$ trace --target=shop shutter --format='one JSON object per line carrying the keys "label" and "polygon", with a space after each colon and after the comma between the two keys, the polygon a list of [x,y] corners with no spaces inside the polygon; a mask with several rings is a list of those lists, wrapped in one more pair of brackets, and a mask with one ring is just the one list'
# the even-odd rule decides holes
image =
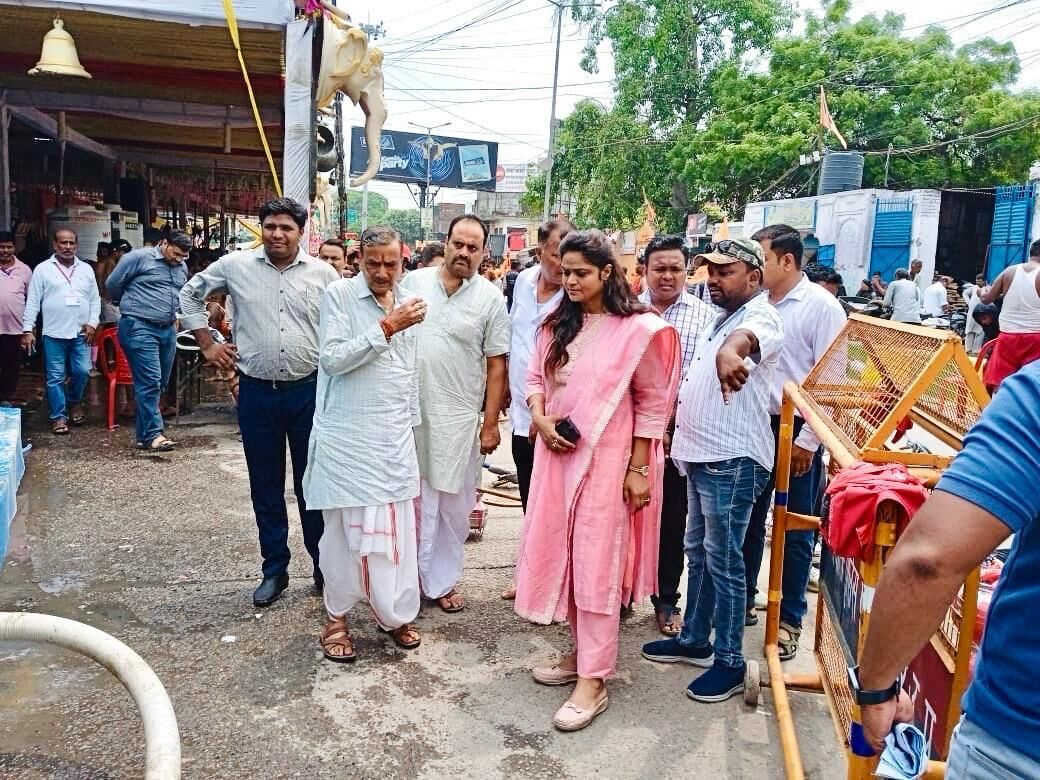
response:
{"label": "shop shutter", "polygon": [[879,272],[884,282],[892,282],[896,269],[909,267],[912,230],[913,204],[912,198],[894,198],[877,201],[872,241],[869,274]]}
{"label": "shop shutter", "polygon": [[996,189],[996,198],[986,275],[988,281],[992,282],[1005,268],[1025,261],[1031,233],[1032,219],[1036,194],[1036,183],[1032,182],[1026,185],[1003,186]]}

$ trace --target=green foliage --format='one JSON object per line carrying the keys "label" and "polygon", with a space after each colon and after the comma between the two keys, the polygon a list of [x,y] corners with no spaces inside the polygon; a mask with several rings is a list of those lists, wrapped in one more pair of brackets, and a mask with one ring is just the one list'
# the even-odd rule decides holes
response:
{"label": "green foliage", "polygon": [[388,209],[385,215],[385,221],[399,232],[406,243],[413,244],[421,238],[420,213],[418,209]]}
{"label": "green foliage", "polygon": [[[368,225],[374,225],[385,224],[389,207],[387,199],[383,195],[373,192],[369,192],[368,199]],[[357,219],[349,221],[348,230],[360,231],[360,221],[362,206],[362,191],[355,189],[350,189],[347,193],[348,208],[357,211]]]}

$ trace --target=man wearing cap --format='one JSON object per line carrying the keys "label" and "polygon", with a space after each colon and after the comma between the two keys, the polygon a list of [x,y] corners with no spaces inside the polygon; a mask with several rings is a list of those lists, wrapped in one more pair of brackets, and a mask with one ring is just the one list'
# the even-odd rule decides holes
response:
{"label": "man wearing cap", "polygon": [[[695,257],[696,265],[708,264],[708,287],[713,303],[723,310],[713,324],[703,330],[680,390],[671,457],[688,479],[689,513],[685,544],[688,563],[687,604],[680,636],[648,643],[643,648],[644,657],[657,662],[682,662],[710,670],[690,683],[686,695],[700,702],[720,702],[742,691],[745,668],[742,646],[745,609],[745,574],[741,551],[753,504],[765,486],[773,463],[774,445],[768,414],[771,389],[783,343],[783,321],[763,292],[764,256],[760,244],[740,238],[719,241],[709,253]],[[714,647],[708,640],[714,624]]]}

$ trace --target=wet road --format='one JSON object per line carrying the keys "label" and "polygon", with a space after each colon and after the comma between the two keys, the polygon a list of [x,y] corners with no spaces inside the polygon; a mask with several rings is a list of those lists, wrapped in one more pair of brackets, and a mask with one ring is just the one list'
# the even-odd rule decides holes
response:
{"label": "wet road", "polygon": [[[425,642],[419,650],[405,654],[378,633],[366,609],[356,608],[352,621],[361,659],[349,667],[323,662],[316,640],[322,613],[320,601],[309,594],[309,568],[291,501],[292,583],[283,600],[260,612],[249,600],[257,580],[258,554],[244,461],[231,416],[204,409],[170,431],[182,446],[171,455],[151,456],[133,453],[129,428],[110,433],[94,424],[63,439],[35,431],[6,567],[0,575],[0,609],[39,611],[77,619],[113,634],[142,654],[165,683],[180,721],[185,777],[194,778],[756,778],[781,777],[781,760],[770,696],[754,709],[735,699],[716,705],[694,704],[683,695],[691,674],[687,667],[655,665],[638,658],[639,645],[655,636],[651,610],[644,605],[623,621],[620,675],[611,685],[611,708],[587,731],[566,736],[553,730],[550,719],[567,692],[533,685],[527,669],[565,643],[566,628],[527,626],[498,595],[509,582],[521,520],[519,510],[493,507],[484,539],[468,544],[463,590],[470,602],[465,612],[451,617],[428,605],[419,619]],[[0,778],[135,778],[143,776],[143,730],[130,697],[108,672],[84,658],[46,647],[0,642]],[[830,717],[820,697],[793,695],[806,767],[816,779],[844,776]],[[760,627],[749,630],[745,649],[760,658]],[[813,667],[805,649],[793,669]],[[493,460],[508,463],[505,450]]]}

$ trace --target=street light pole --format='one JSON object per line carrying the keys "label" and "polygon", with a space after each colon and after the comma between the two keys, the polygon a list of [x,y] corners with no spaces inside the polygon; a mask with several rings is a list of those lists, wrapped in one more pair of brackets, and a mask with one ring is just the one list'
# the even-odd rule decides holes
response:
{"label": "street light pole", "polygon": [[543,222],[549,220],[550,206],[552,171],[554,163],[554,154],[556,119],[556,112],[558,85],[560,53],[562,33],[563,6],[554,0],[550,0],[557,10],[556,44],[550,118],[548,158],[548,166],[546,172],[545,187],[543,207]]}
{"label": "street light pole", "polygon": [[[432,135],[432,130],[441,128],[451,125],[450,121],[436,126],[426,126],[418,124],[414,122],[410,122],[410,124],[421,129],[425,129],[427,137],[425,153],[426,159],[426,171],[425,182],[420,185],[420,221],[422,221],[424,211],[427,206],[428,191],[431,183],[431,155],[433,142]],[[424,241],[428,238],[426,227],[421,230]]]}

